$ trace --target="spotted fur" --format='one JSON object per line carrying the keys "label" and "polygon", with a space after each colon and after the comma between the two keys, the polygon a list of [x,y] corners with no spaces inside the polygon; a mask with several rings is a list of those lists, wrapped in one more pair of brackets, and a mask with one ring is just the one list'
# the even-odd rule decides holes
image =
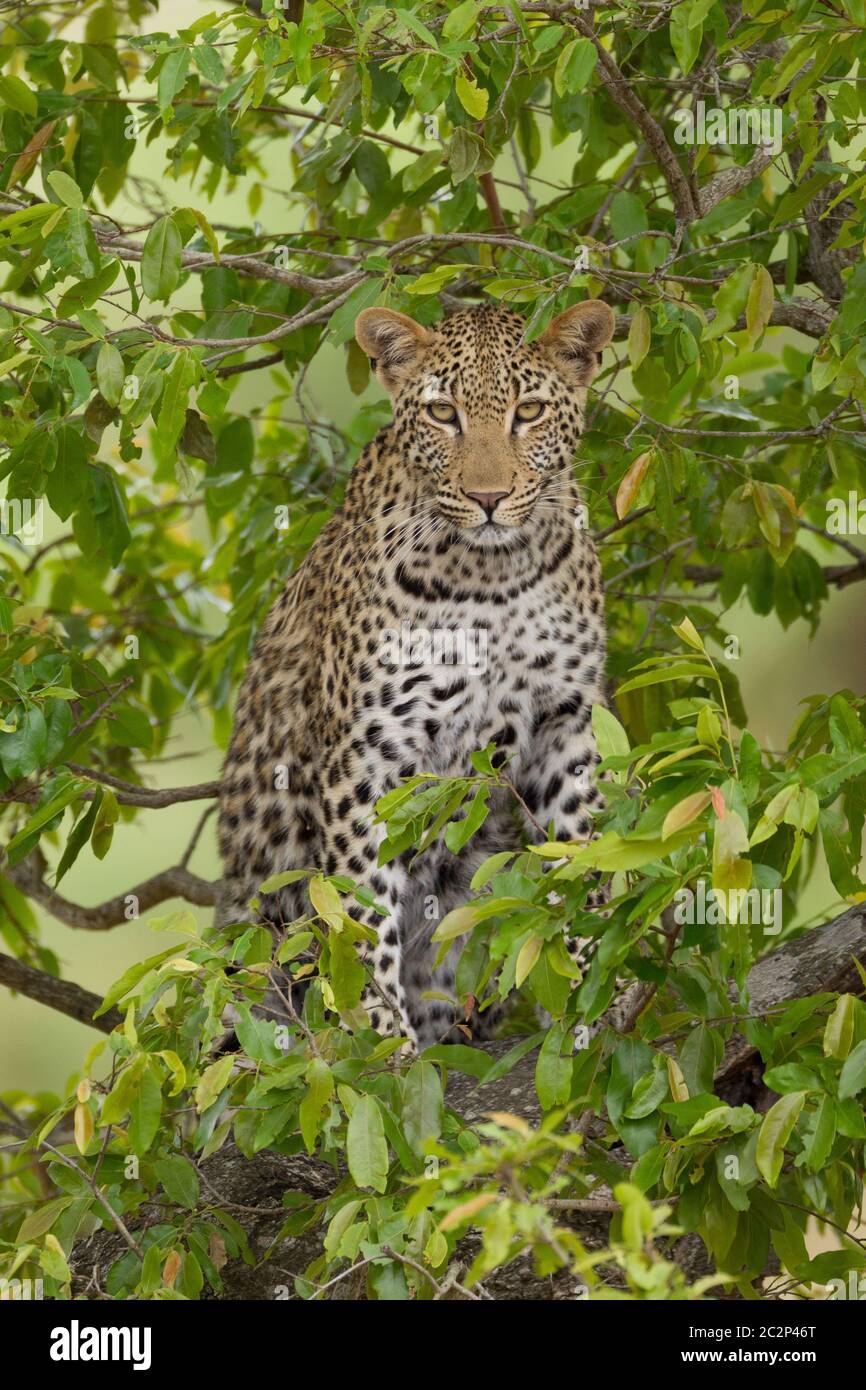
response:
{"label": "spotted fur", "polygon": [[[290,868],[315,866],[362,881],[389,910],[388,918],[359,914],[379,931],[371,955],[375,987],[364,1000],[375,1028],[404,1031],[420,1048],[444,1037],[455,1022],[453,1007],[421,996],[430,989],[454,997],[454,964],[431,965],[430,937],[438,919],[469,896],[469,880],[490,852],[540,838],[538,827],[554,822],[558,838],[585,837],[601,798],[590,772],[597,762],[590,724],[591,705],[604,699],[605,631],[599,566],[571,470],[589,387],[614,326],[609,307],[591,300],[561,315],[538,341],[526,345],[521,317],[501,308],[482,307],[455,314],[428,330],[390,310],[367,310],[359,317],[356,334],[393,401],[394,419],[362,453],[349,478],[345,499],[264,621],[240,692],[222,786],[219,837],[226,872],[217,922],[247,919],[249,901],[265,877]],[[513,797],[495,794],[488,822],[458,857],[433,847],[411,867],[406,857],[378,866],[383,829],[371,822],[374,801],[419,770],[453,777],[471,771],[468,755],[492,742],[510,756],[509,773],[529,814],[516,826]],[[292,887],[262,898],[261,914],[277,928],[303,912],[303,892]],[[469,633],[465,664],[440,664],[461,641]],[[423,633],[443,633],[444,653],[432,650]]]}

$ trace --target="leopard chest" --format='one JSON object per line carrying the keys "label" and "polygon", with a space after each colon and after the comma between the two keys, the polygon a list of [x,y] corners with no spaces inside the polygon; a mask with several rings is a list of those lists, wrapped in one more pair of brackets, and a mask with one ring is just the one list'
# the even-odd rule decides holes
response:
{"label": "leopard chest", "polygon": [[404,772],[427,769],[451,776],[466,773],[469,754],[492,741],[518,759],[530,752],[533,733],[545,715],[570,704],[598,700],[604,663],[603,620],[563,582],[538,585],[509,596],[450,596],[442,598],[397,594],[385,605],[375,653],[360,666],[354,713],[356,732],[382,769],[395,764]]}

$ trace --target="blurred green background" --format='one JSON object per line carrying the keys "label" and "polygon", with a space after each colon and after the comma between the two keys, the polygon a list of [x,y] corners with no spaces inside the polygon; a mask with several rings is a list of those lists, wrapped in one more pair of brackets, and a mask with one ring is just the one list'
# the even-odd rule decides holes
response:
{"label": "blurred green background", "polygon": [[[866,609],[862,587],[854,586],[832,594],[814,640],[802,620],[784,632],[775,617],[759,619],[742,601],[725,615],[725,626],[739,638],[738,672],[752,731],[763,746],[782,749],[803,697],[844,688],[866,690]],[[136,825],[119,824],[108,859],[101,863],[86,849],[62,885],[65,897],[92,906],[177,863],[202,811],[204,803],[189,803],[158,811],[141,810]],[[0,1089],[63,1090],[97,1037],[93,1030],[0,988]],[[155,936],[144,919],[103,932],[76,931],[41,913],[43,941],[57,953],[66,977],[101,993],[132,963],[168,945],[165,935]],[[262,168],[223,187],[208,208],[212,224],[249,222],[247,199],[252,185],[261,185],[262,201],[256,216],[266,230],[290,231],[301,227],[305,208],[288,195],[289,134],[284,149],[269,145],[261,151]],[[166,141],[146,145],[141,139],[134,161],[135,177],[111,207],[112,214],[131,224],[151,222],[153,206],[188,204],[192,193],[188,182],[174,182],[166,169]],[[218,775],[221,758],[208,723],[191,712],[177,726],[167,756],[144,780],[152,787],[208,781]],[[345,375],[345,351],[323,346],[308,375],[304,395],[314,415],[344,426],[364,400],[380,395],[375,385],[360,399],[351,395]],[[838,910],[838,900],[819,859],[801,900],[799,921],[819,919]],[[175,0],[147,23],[151,30],[179,29],[213,8],[204,0]],[[235,378],[234,404],[253,410],[268,403],[273,387],[267,370]],[[189,865],[192,871],[212,880],[220,875],[212,817]],[[548,151],[537,173],[556,184],[568,177],[576,136]],[[780,353],[785,340],[810,351],[810,342],[791,332],[774,332],[765,346]],[[827,564],[843,558],[838,550],[811,536],[816,556]],[[518,206],[508,188],[501,190],[505,209]],[[171,902],[148,915],[161,916],[183,904]],[[77,37],[74,21],[67,30],[68,38]],[[193,909],[203,922],[210,911]]]}

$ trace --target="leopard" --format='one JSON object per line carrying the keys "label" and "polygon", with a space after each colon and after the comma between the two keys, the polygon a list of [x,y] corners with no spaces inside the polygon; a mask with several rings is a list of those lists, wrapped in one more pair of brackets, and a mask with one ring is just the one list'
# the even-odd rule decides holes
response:
{"label": "leopard", "polygon": [[[603,300],[587,299],[563,310],[530,342],[521,314],[496,302],[473,303],[426,326],[387,306],[364,308],[355,321],[355,338],[391,403],[392,419],[363,449],[348,476],[343,499],[265,616],[236,703],[219,800],[218,839],[224,867],[216,925],[250,920],[250,901],[277,937],[307,912],[303,880],[259,894],[262,882],[287,870],[311,868],[353,880],[371,899],[352,914],[376,936],[361,948],[370,976],[361,1004],[370,1026],[421,1051],[442,1041],[483,1036],[484,1018],[471,1022],[455,997],[455,951],[440,957],[432,932],[448,911],[470,899],[473,875],[492,853],[545,841],[586,839],[604,802],[591,719],[593,705],[605,703],[606,634],[601,571],[574,465],[591,386],[615,330],[615,314]],[[504,770],[490,794],[487,819],[456,855],[437,839],[423,853],[381,854],[386,828],[372,813],[376,801],[419,772],[439,779],[472,776],[471,755],[492,746]]]}

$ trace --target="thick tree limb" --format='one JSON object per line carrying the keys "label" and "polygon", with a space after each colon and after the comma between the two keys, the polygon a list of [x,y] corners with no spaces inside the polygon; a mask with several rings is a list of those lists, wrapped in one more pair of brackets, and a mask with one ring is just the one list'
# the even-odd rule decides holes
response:
{"label": "thick tree limb", "polygon": [[759,146],[752,158],[745,166],[733,166],[721,171],[712,177],[700,190],[700,216],[705,216],[717,205],[724,200],[731,197],[749,184],[767,168],[777,156],[772,148]]}
{"label": "thick tree limb", "polygon": [[123,1021],[117,1009],[110,1009],[97,1020],[92,1016],[102,1003],[101,997],[72,982],[60,979],[0,952],[0,983],[10,989],[103,1032],[109,1033]]}
{"label": "thick tree limb", "polygon": [[[808,247],[806,259],[808,271],[826,298],[837,304],[844,294],[845,284],[841,274],[842,269],[853,264],[861,254],[859,243],[851,247],[834,249],[834,244],[847,221],[853,224],[857,216],[852,199],[846,198],[831,208],[831,204],[838,199],[843,187],[841,182],[835,181],[818,191],[803,211]],[[803,154],[799,148],[792,147],[790,157],[795,179],[800,182]],[[816,117],[822,121],[826,118],[826,102],[823,95],[818,95],[816,103]],[[829,147],[824,143],[817,152],[816,159],[825,162],[831,158]]]}
{"label": "thick tree limb", "polygon": [[[804,933],[792,942],[758,961],[749,974],[748,981],[751,1011],[755,1014],[764,1013],[779,1005],[816,993],[862,993],[862,983],[854,961],[866,958],[866,904],[857,904],[825,926]],[[738,1034],[726,1047],[725,1057],[716,1075],[716,1090],[727,1098],[734,1094],[742,1094],[751,1076],[752,1084],[761,1071],[759,1054]]]}

